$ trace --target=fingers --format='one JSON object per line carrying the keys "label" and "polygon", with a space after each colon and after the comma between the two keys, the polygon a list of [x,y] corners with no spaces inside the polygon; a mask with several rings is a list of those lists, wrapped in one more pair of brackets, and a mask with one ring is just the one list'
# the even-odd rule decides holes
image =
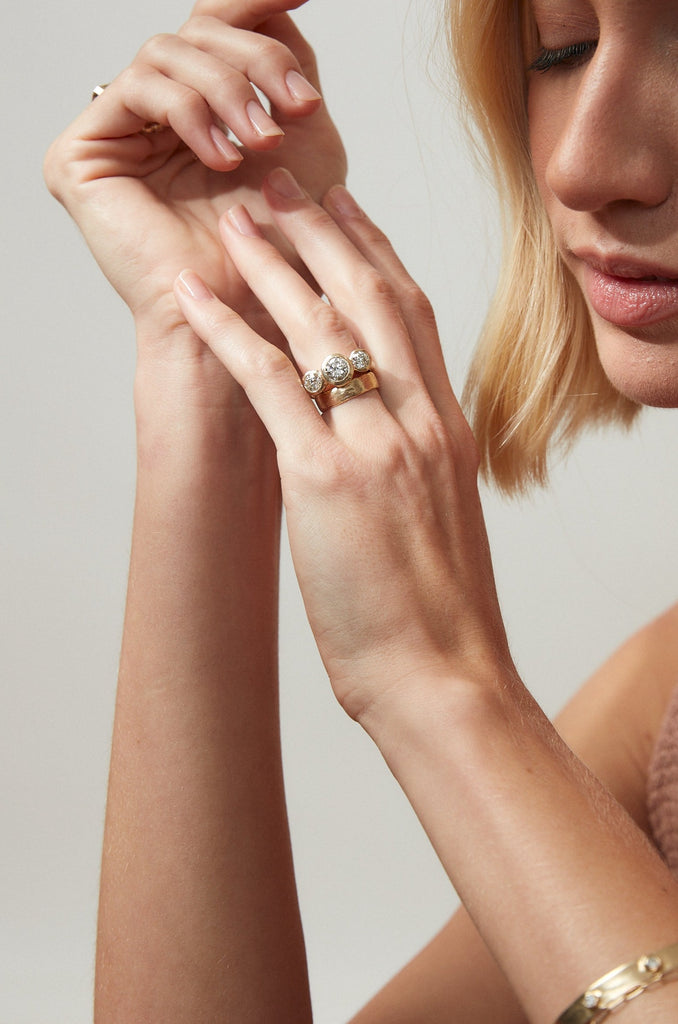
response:
{"label": "fingers", "polygon": [[220,19],[236,27],[247,29],[257,28],[270,16],[301,7],[308,0],[197,0],[192,11],[192,15],[206,15]]}
{"label": "fingers", "polygon": [[[173,129],[183,142],[207,165],[217,170],[230,169],[240,163],[241,153],[220,129],[225,125],[245,147],[263,151],[277,146],[285,133],[275,118],[285,121],[314,113],[322,104],[320,94],[307,78],[291,47],[270,35],[250,32],[225,23],[221,17],[201,15],[190,19],[178,34],[153,36],[141,49],[131,66],[123,72],[85,113],[82,138],[118,138],[138,132],[150,121]],[[276,27],[298,47],[307,66],[315,73],[311,51],[284,14],[276,18]],[[254,87],[270,99],[274,117],[267,112]]]}
{"label": "fingers", "polygon": [[[277,226],[290,241],[330,301],[335,315],[349,330],[356,343],[371,352],[379,369],[383,398],[390,411],[409,429],[426,413],[426,404],[431,401],[450,430],[458,435],[468,433],[469,427],[449,382],[432,307],[399,260],[385,235],[373,224],[343,187],[337,186],[327,194],[323,209],[314,204],[286,171],[276,170],[265,180],[263,188]],[[233,260],[275,318],[287,319],[283,330],[308,361],[308,341],[301,340],[283,309],[285,292],[276,292],[273,281],[284,278],[282,267],[275,275],[259,271],[253,249],[249,258],[231,231],[223,235]],[[263,257],[267,271],[276,257]]]}
{"label": "fingers", "polygon": [[422,376],[436,406],[443,415],[465,421],[449,381],[433,309],[429,300],[407,271],[384,233],[370,220],[344,186],[337,185],[330,189],[324,198],[323,206],[358,250],[391,286],[396,296],[411,339]]}

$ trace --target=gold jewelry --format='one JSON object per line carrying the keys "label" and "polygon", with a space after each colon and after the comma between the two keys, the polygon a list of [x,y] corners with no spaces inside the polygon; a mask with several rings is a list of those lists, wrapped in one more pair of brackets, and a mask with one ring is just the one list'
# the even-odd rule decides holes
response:
{"label": "gold jewelry", "polygon": [[641,995],[654,985],[678,980],[678,942],[657,952],[642,956],[637,960],[621,966],[611,971],[596,981],[558,1017],[556,1024],[597,1024],[605,1019],[617,1008]]}
{"label": "gold jewelry", "polygon": [[[148,122],[139,130],[139,134],[146,135],[150,135],[155,134],[164,130],[165,126],[157,122]],[[99,97],[103,93],[110,83],[96,85],[92,92],[91,101],[92,101]]]}
{"label": "gold jewelry", "polygon": [[360,374],[365,373],[372,367],[371,358],[367,352],[361,349],[357,349],[352,351],[348,357],[338,353],[326,357],[321,366],[320,370],[311,370],[305,373],[302,379],[303,386],[312,397],[316,398],[320,394],[332,388],[342,386],[348,383],[356,373]]}
{"label": "gold jewelry", "polygon": [[342,404],[369,391],[380,388],[375,372],[369,371],[363,374],[353,377],[346,385],[334,387],[315,396],[316,401],[321,412],[325,412],[329,409]]}

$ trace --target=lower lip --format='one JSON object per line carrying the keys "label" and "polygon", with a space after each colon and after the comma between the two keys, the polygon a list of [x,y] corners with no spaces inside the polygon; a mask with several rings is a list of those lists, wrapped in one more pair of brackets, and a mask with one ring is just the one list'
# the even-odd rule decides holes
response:
{"label": "lower lip", "polygon": [[597,314],[608,322],[621,327],[630,327],[654,324],[678,316],[678,281],[648,281],[610,276],[587,265],[585,269],[585,289],[592,307]]}

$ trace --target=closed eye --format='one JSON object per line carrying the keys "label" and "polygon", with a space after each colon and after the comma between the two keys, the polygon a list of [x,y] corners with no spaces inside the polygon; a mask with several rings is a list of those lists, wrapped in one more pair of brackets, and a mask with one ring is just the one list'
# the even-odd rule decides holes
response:
{"label": "closed eye", "polygon": [[597,40],[591,40],[560,48],[552,49],[542,48],[528,68],[529,71],[535,71],[546,72],[555,67],[561,67],[570,68],[579,66],[587,61],[591,57],[597,46]]}

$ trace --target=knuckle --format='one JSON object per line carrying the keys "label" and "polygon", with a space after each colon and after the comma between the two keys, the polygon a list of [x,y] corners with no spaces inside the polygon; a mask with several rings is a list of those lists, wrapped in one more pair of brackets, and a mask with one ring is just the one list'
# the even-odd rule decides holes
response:
{"label": "knuckle", "polygon": [[305,325],[313,336],[326,340],[330,343],[344,339],[347,333],[346,327],[341,317],[334,308],[325,302],[319,301],[311,304],[305,314]]}
{"label": "knuckle", "polygon": [[66,158],[61,140],[57,139],[49,147],[43,161],[43,177],[48,190],[54,198],[62,202],[67,184],[67,173],[71,162]]}
{"label": "knuckle", "polygon": [[282,351],[272,346],[258,347],[249,351],[246,357],[248,372],[255,379],[264,380],[270,383],[274,381],[289,377],[290,373],[294,372],[289,360]]}
{"label": "knuckle", "polygon": [[263,66],[270,65],[276,66],[282,64],[289,65],[291,57],[290,52],[286,46],[280,42],[272,38],[259,35],[257,39],[256,55],[255,58],[257,63]]}
{"label": "knuckle", "polygon": [[423,326],[435,327],[436,319],[433,307],[427,296],[417,284],[408,277],[400,290],[402,307],[410,313],[415,320]]}
{"label": "knuckle", "polygon": [[216,33],[221,26],[223,26],[223,22],[207,13],[199,13],[192,16],[182,25],[177,34],[185,41],[192,44],[198,45],[203,42],[215,38]]}
{"label": "knuckle", "polygon": [[398,305],[396,295],[392,284],[381,273],[371,267],[361,269],[356,282],[356,290],[371,301],[394,307]]}
{"label": "knuckle", "polygon": [[175,38],[171,34],[167,33],[160,33],[149,38],[141,47],[136,58],[148,64],[155,65],[162,61],[167,55]]}

